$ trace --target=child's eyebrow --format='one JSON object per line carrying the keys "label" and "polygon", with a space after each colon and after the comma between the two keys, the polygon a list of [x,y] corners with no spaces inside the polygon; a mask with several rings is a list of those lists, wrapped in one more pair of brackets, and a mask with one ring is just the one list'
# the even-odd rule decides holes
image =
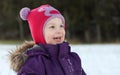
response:
{"label": "child's eyebrow", "polygon": [[54,25],[54,23],[48,23],[48,25]]}

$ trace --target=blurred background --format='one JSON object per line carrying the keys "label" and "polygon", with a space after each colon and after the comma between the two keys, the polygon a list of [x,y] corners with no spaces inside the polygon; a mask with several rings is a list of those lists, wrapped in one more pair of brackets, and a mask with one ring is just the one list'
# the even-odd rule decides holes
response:
{"label": "blurred background", "polygon": [[43,4],[47,4],[46,3],[51,5],[60,11],[64,16],[66,20],[67,30],[66,29],[67,33],[66,38],[75,42],[84,43],[112,43],[119,43],[120,41],[120,0],[1,0],[0,3],[0,40],[26,40],[31,39],[31,37],[27,21],[22,21],[19,16],[19,12],[21,8],[25,7],[29,7],[31,9],[35,8]]}

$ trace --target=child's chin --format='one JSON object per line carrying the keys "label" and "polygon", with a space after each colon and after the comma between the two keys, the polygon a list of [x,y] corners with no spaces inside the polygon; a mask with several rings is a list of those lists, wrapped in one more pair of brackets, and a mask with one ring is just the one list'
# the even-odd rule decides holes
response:
{"label": "child's chin", "polygon": [[62,41],[60,42],[56,42],[56,44],[60,44],[64,42]]}
{"label": "child's chin", "polygon": [[57,42],[51,43],[54,45],[63,43],[63,41],[59,42]]}

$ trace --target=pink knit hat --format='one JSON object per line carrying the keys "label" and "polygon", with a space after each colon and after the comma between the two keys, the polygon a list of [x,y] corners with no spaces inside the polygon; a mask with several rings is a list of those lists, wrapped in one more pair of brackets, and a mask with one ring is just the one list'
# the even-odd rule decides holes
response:
{"label": "pink knit hat", "polygon": [[47,22],[53,18],[58,17],[59,19],[60,17],[62,21],[65,26],[65,22],[64,18],[58,10],[47,4],[45,5],[43,5],[36,8],[32,10],[31,10],[27,7],[22,8],[20,11],[20,16],[23,20],[27,20],[29,24],[30,29],[32,37],[35,43],[40,43],[45,44],[46,43],[44,38],[43,29],[44,31],[44,26]]}

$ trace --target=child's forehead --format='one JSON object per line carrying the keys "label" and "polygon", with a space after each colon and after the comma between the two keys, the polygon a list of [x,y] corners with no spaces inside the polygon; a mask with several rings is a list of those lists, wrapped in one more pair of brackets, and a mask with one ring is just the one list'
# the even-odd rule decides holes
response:
{"label": "child's forehead", "polygon": [[53,18],[47,22],[47,24],[50,23],[62,23],[62,19],[60,18],[55,17],[57,18]]}

